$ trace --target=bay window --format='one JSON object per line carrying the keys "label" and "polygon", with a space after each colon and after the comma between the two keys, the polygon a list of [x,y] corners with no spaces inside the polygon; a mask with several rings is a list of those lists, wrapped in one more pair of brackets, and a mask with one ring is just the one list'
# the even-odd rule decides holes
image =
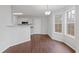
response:
{"label": "bay window", "polygon": [[[55,15],[55,22],[54,20],[55,24],[55,32],[60,33],[62,33],[71,37],[74,37],[75,35],[75,26],[76,22],[75,13],[75,9],[73,9],[66,11],[65,14],[59,15]],[[63,28],[63,32],[62,30]]]}

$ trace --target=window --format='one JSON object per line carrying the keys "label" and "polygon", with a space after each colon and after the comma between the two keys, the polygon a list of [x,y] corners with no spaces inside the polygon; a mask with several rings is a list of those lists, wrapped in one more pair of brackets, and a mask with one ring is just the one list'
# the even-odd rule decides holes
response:
{"label": "window", "polygon": [[60,32],[61,34],[62,30],[62,16],[60,15],[56,15],[55,18],[55,32]]}
{"label": "window", "polygon": [[[62,14],[55,15],[55,21],[54,19],[55,24],[54,22],[55,28],[54,26],[55,30],[54,31],[58,33],[62,33],[73,38],[75,37],[75,29],[76,19],[75,14],[76,16],[75,11],[75,9],[73,7],[73,9],[66,11],[64,15],[64,13]],[[64,17],[63,18],[63,16],[64,16]]]}
{"label": "window", "polygon": [[73,10],[75,9],[71,10],[65,13],[67,14],[64,16],[66,16],[66,20],[67,22],[66,21],[67,25],[66,23],[67,27],[67,32],[66,30],[67,34],[74,36],[75,34],[75,10]]}

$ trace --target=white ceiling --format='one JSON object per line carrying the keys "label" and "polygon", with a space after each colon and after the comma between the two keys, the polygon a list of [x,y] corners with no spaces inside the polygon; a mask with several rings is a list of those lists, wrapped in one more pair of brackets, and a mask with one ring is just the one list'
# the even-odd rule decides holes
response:
{"label": "white ceiling", "polygon": [[[14,5],[12,6],[13,12],[21,12],[19,13],[23,12],[24,14],[22,15],[33,16],[45,16],[44,12],[46,11],[47,7],[47,5]],[[58,8],[62,8],[66,5],[50,5],[49,4],[48,9],[52,11],[55,10],[60,9]]]}

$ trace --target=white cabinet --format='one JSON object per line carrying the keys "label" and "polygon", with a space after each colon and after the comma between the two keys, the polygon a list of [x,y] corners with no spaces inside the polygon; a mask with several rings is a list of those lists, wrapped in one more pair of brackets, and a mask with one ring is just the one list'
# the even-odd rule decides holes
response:
{"label": "white cabinet", "polygon": [[25,17],[20,16],[18,17],[17,17],[16,21],[17,19],[17,24],[22,24],[22,22],[28,22],[28,24],[32,24],[32,19],[29,17],[25,16]]}
{"label": "white cabinet", "polygon": [[24,42],[30,41],[30,26],[28,24],[27,26],[23,25],[22,26],[18,26],[10,27],[8,28],[9,34],[8,34],[10,38],[11,39],[9,43],[10,45],[14,45]]}

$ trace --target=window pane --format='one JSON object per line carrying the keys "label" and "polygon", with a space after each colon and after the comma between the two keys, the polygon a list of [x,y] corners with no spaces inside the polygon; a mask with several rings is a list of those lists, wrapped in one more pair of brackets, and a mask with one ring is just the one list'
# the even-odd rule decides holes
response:
{"label": "window pane", "polygon": [[71,10],[72,14],[75,14],[75,10]]}
{"label": "window pane", "polygon": [[68,12],[68,18],[69,20],[71,16],[71,12]]}
{"label": "window pane", "polygon": [[61,15],[57,15],[56,17],[55,15],[55,32],[62,32],[62,24]]}
{"label": "window pane", "polygon": [[67,33],[74,36],[74,23],[70,23],[66,26],[68,26],[67,32],[69,32]]}
{"label": "window pane", "polygon": [[74,36],[75,26],[74,28],[75,22],[75,10],[72,10],[66,13],[68,13],[67,16],[68,14],[67,19],[67,33],[70,35]]}
{"label": "window pane", "polygon": [[70,34],[73,35],[74,35],[74,23],[71,23],[70,26]]}

